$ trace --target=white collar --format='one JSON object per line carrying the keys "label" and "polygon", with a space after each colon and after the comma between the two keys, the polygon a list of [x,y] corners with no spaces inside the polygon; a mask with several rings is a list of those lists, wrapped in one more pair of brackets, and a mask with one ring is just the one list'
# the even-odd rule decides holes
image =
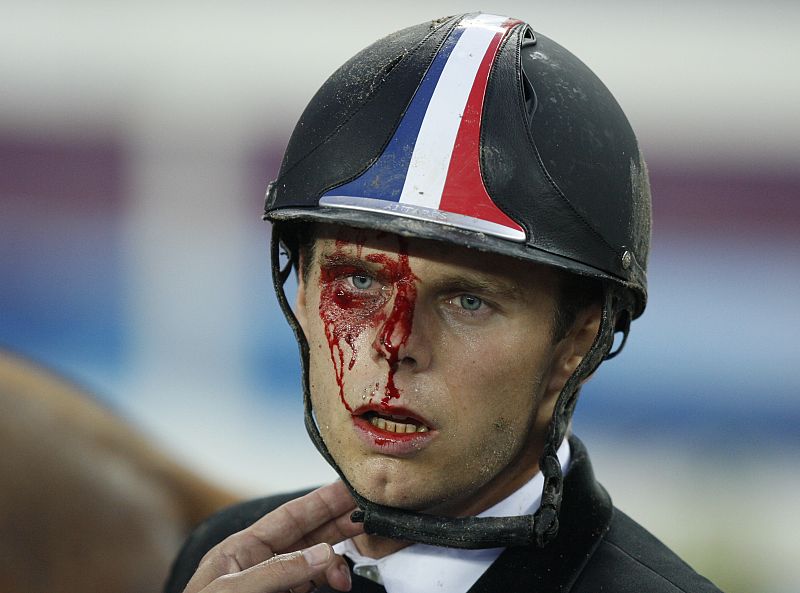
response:
{"label": "white collar", "polygon": [[[333,546],[337,553],[347,555],[354,563],[354,572],[383,585],[388,593],[429,593],[433,591],[446,591],[450,593],[466,593],[497,558],[505,548],[469,550],[433,546],[422,544],[413,544],[377,560],[363,556],[350,539]],[[536,512],[540,506],[543,483],[543,475],[539,471],[533,478],[506,498],[479,514],[478,517],[528,515]],[[566,438],[556,452],[564,475],[568,472],[570,460],[570,448]]]}

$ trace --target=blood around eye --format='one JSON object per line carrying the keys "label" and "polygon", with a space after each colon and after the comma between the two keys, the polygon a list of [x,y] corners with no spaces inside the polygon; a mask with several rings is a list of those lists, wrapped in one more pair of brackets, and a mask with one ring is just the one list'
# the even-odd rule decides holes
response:
{"label": "blood around eye", "polygon": [[[388,405],[389,399],[401,397],[393,378],[398,367],[400,350],[408,341],[411,330],[416,293],[416,277],[410,269],[405,243],[401,241],[398,259],[383,253],[368,254],[364,259],[371,263],[380,264],[381,268],[377,275],[383,284],[391,285],[392,289],[388,292],[360,291],[348,286],[345,277],[363,274],[363,270],[355,266],[323,266],[319,280],[320,292],[319,314],[323,323],[342,403],[346,409],[352,413],[352,409],[347,403],[344,392],[345,348],[351,350],[346,369],[352,370],[358,354],[358,338],[368,328],[382,327],[377,339],[373,344],[385,358],[389,366],[383,405]],[[336,242],[336,250],[331,259],[344,258],[345,243]],[[389,314],[384,310],[393,293],[395,299]],[[360,258],[362,245],[358,245],[358,254]]]}
{"label": "blood around eye", "polygon": [[[319,314],[323,324],[342,404],[348,411],[353,412],[344,397],[344,377],[345,365],[348,370],[353,368],[358,352],[358,339],[365,329],[376,326],[386,317],[383,311],[387,298],[384,294],[374,294],[358,291],[348,285],[347,278],[356,274],[363,273],[363,269],[356,266],[334,264],[322,266],[319,281],[320,293]],[[337,242],[336,251],[332,259],[343,256],[343,246]],[[345,361],[345,349],[350,351],[349,360]]]}

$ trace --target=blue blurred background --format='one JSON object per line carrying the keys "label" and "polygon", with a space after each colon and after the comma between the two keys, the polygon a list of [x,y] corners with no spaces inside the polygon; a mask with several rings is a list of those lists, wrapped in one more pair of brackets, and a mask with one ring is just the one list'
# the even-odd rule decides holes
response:
{"label": "blue blurred background", "polygon": [[[272,297],[267,250],[269,229],[260,219],[264,189],[275,175],[291,129],[309,98],[329,73],[363,46],[400,27],[474,8],[450,1],[273,3],[237,0],[224,3],[74,0],[68,3],[3,0],[0,27],[0,346],[31,356],[88,387],[192,467],[221,482],[253,495],[318,483],[333,477],[307,440],[302,426],[296,347]],[[582,57],[612,89],[634,125],[650,167],[655,203],[649,310],[635,325],[624,355],[603,367],[584,390],[575,428],[593,450],[599,475],[619,504],[729,591],[796,592],[800,431],[800,240],[800,119],[797,114],[800,5],[793,2],[671,2],[620,0],[612,2],[494,2],[480,8],[526,20]]]}

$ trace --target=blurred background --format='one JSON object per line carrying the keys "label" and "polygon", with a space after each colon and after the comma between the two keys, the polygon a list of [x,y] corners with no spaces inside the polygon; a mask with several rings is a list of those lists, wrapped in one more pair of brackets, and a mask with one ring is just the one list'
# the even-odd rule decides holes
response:
{"label": "blurred background", "polygon": [[[334,477],[307,440],[302,424],[296,347],[272,294],[268,263],[269,227],[260,220],[265,184],[275,177],[290,132],[310,96],[335,68],[371,41],[407,25],[477,7],[444,0],[407,0],[401,3],[227,1],[130,2],[0,0],[0,347],[31,357],[82,385],[147,435],[150,441],[208,479],[249,497],[321,483]],[[648,311],[635,325],[624,355],[607,364],[584,389],[575,429],[590,446],[599,475],[617,503],[728,592],[795,593],[800,525],[800,372],[800,152],[799,3],[707,0],[530,2],[497,0],[476,8],[525,20],[581,57],[614,92],[638,133],[653,181],[654,223]]]}

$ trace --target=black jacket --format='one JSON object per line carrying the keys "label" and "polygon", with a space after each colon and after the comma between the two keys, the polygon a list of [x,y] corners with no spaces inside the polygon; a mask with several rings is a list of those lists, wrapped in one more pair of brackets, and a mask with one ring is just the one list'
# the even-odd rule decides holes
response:
{"label": "black jacket", "polygon": [[[651,534],[619,510],[613,507],[609,496],[595,478],[585,446],[574,436],[570,441],[572,454],[570,470],[565,480],[559,534],[544,550],[533,547],[507,548],[474,585],[469,593],[531,592],[536,593],[720,593],[713,584],[698,574]],[[173,567],[165,593],[181,593],[203,555],[212,547],[226,537],[248,526],[269,511],[303,492],[257,499],[223,510],[198,527],[185,544]],[[354,575],[352,592],[369,593],[383,590],[367,580]]]}

